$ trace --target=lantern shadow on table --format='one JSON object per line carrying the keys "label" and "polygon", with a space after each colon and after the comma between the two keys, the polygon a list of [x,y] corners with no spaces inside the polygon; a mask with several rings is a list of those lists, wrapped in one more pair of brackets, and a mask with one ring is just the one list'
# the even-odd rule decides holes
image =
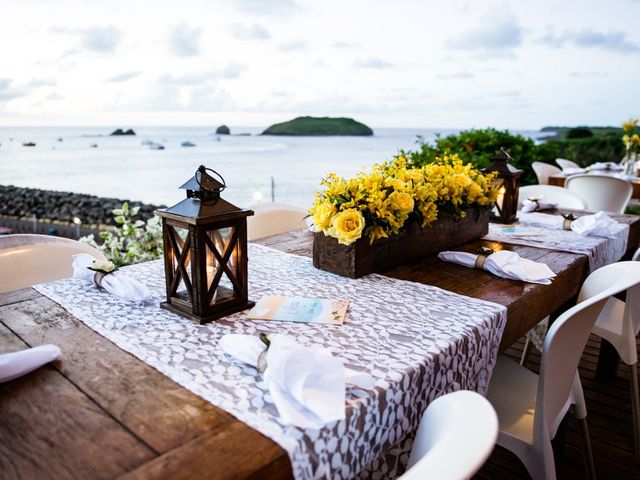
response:
{"label": "lantern shadow on table", "polygon": [[220,198],[220,194],[226,187],[224,180],[218,173],[201,165],[193,177],[181,187],[187,191],[187,198],[174,206],[156,212],[162,219],[167,301],[161,303],[161,307],[201,323],[206,323],[236,312],[250,308],[255,304],[248,299],[247,258],[247,217],[253,215],[253,211],[239,208]]}
{"label": "lantern shadow on table", "polygon": [[489,167],[483,170],[483,173],[498,172],[494,181],[499,190],[499,194],[491,214],[490,221],[507,224],[515,222],[517,218],[517,212],[519,189],[520,177],[523,172],[509,163],[512,158],[504,148],[501,148],[499,152],[492,158],[493,164]]}

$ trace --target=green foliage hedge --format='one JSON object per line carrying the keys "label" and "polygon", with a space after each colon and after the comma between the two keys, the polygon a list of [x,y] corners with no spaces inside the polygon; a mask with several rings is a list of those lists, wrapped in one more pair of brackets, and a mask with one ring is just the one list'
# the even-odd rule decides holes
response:
{"label": "green foliage hedge", "polygon": [[524,172],[520,183],[524,185],[537,183],[537,178],[530,165],[536,161],[544,162],[555,165],[555,158],[569,158],[584,167],[596,162],[618,161],[624,156],[624,147],[620,135],[610,132],[600,136],[570,139],[551,139],[538,145],[534,140],[521,135],[511,133],[507,130],[502,131],[491,128],[473,130],[466,130],[456,134],[436,138],[434,144],[429,144],[419,137],[416,151],[402,151],[401,154],[407,157],[411,164],[418,166],[433,162],[435,158],[450,153],[456,153],[465,161],[479,168],[485,168],[492,164],[491,159],[503,146],[514,159],[513,164]]}

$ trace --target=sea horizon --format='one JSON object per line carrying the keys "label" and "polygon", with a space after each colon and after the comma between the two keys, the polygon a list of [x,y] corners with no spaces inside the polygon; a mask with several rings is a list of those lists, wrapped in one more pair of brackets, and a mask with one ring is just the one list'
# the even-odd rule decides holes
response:
{"label": "sea horizon", "polygon": [[[43,127],[0,127],[0,184],[97,195],[157,204],[171,205],[184,198],[184,192],[178,188],[193,175],[199,165],[206,165],[222,174],[228,186],[222,198],[242,207],[270,201],[282,202],[308,208],[322,178],[331,172],[348,177],[377,163],[390,159],[401,150],[416,149],[419,136],[430,142],[439,134],[443,136],[458,132],[463,129],[374,128],[374,136],[358,137],[346,136],[308,137],[259,135],[267,127],[231,126],[231,135],[215,135],[216,127],[160,126],[94,126],[64,127],[47,126]],[[544,134],[536,130],[510,130],[532,138],[543,138]],[[110,136],[115,128],[135,130],[136,136]],[[196,145],[191,147],[182,146],[184,141]],[[154,145],[162,145],[164,149],[156,151]],[[36,146],[22,146],[31,142]]]}

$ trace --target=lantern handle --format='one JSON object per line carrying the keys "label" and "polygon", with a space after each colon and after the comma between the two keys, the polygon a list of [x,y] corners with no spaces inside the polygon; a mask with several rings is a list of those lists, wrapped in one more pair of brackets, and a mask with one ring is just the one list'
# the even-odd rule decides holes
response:
{"label": "lantern handle", "polygon": [[[219,173],[212,169],[201,165],[198,169],[194,177],[199,186],[204,190],[211,192],[217,192],[219,193],[226,189],[226,183],[223,177]],[[222,186],[218,190],[214,190],[208,189],[204,186],[203,186],[201,182],[201,177],[204,172],[209,171],[220,179]],[[200,173],[200,176],[197,174]]]}

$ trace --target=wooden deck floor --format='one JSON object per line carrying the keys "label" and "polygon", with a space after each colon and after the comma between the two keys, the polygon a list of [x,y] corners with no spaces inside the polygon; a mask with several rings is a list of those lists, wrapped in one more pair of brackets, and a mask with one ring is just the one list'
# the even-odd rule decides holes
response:
{"label": "wooden deck floor", "polygon": [[[636,463],[633,442],[633,428],[629,379],[630,368],[621,362],[616,377],[608,381],[597,379],[595,374],[600,342],[599,338],[592,335],[583,354],[579,368],[588,410],[588,421],[596,471],[598,479],[633,480],[640,479],[640,463]],[[558,479],[585,479],[581,437],[578,422],[569,414],[554,444],[554,449]],[[487,463],[474,478],[502,480],[529,478],[527,471],[517,458],[508,451],[497,446]],[[540,359],[539,353],[533,348],[529,360],[528,367],[537,372]],[[519,360],[522,347],[521,341],[506,353]],[[564,441],[560,441],[563,434],[564,429]]]}

